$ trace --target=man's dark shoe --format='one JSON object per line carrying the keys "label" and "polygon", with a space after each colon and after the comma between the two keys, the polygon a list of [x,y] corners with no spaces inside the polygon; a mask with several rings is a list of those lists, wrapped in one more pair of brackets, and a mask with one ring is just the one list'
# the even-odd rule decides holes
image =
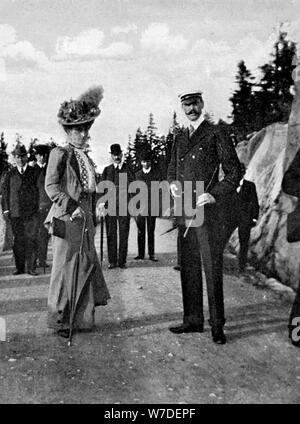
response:
{"label": "man's dark shoe", "polygon": [[226,338],[223,329],[222,325],[217,327],[212,327],[211,333],[212,331],[212,338],[214,343],[219,344],[226,344]]}
{"label": "man's dark shoe", "polygon": [[144,260],[144,257],[138,255],[138,256],[135,257],[134,260]]}
{"label": "man's dark shoe", "polygon": [[154,256],[150,256],[149,259],[154,262],[158,262],[158,259]]}
{"label": "man's dark shoe", "polygon": [[63,330],[58,330],[57,333],[60,337],[67,338],[69,337],[69,330],[67,329],[61,329]]}
{"label": "man's dark shoe", "polygon": [[171,327],[169,329],[170,331],[176,334],[189,333],[193,332],[197,332],[202,333],[204,330],[203,325],[196,325],[186,324],[182,324],[177,326]]}
{"label": "man's dark shoe", "polygon": [[122,264],[119,264],[119,268],[124,269],[128,268],[127,267],[126,263]]}
{"label": "man's dark shoe", "polygon": [[108,267],[108,269],[113,269],[117,267],[117,264],[111,263],[113,264],[109,264]]}
{"label": "man's dark shoe", "polygon": [[40,275],[34,270],[29,270],[28,269],[27,274],[34,276]]}
{"label": "man's dark shoe", "polygon": [[19,270],[15,270],[12,274],[13,275],[19,275],[24,274],[24,271]]}
{"label": "man's dark shoe", "polygon": [[177,265],[173,267],[174,270],[179,271],[180,271],[181,268],[180,265]]}
{"label": "man's dark shoe", "polygon": [[38,267],[44,268],[48,268],[51,266],[47,263],[45,262],[41,262],[41,261],[38,263]]}

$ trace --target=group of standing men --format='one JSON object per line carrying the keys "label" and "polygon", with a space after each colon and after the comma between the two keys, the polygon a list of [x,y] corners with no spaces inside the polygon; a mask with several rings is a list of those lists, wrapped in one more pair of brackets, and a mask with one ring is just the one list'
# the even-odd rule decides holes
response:
{"label": "group of standing men", "polygon": [[[125,269],[126,265],[130,224],[130,217],[127,206],[127,202],[125,203],[126,213],[121,213],[121,209],[124,205],[120,205],[121,199],[127,198],[128,188],[129,184],[137,180],[142,181],[146,184],[148,191],[147,211],[142,211],[135,219],[138,232],[137,245],[138,243],[138,254],[134,260],[143,260],[145,257],[145,246],[146,226],[147,228],[148,252],[150,261],[157,262],[154,251],[155,245],[155,232],[156,216],[151,216],[151,181],[161,181],[161,176],[157,167],[152,160],[151,152],[146,150],[141,152],[140,159],[142,168],[138,172],[134,173],[124,161],[123,157],[123,153],[119,144],[112,144],[110,148],[112,163],[108,166],[104,168],[101,178],[104,181],[109,181],[113,183],[116,190],[116,209],[114,214],[107,214],[105,218],[107,239],[109,270],[117,267]],[[125,187],[120,183],[122,176],[126,178],[127,183]],[[105,203],[100,203],[100,209],[106,207]],[[125,196],[119,191],[126,188]]]}
{"label": "group of standing men", "polygon": [[49,148],[47,145],[35,145],[34,150],[36,161],[34,166],[28,165],[28,155],[24,145],[17,144],[12,153],[16,166],[9,170],[5,176],[2,187],[2,209],[5,220],[11,224],[13,236],[13,251],[16,269],[13,273],[15,275],[26,273],[33,275],[38,275],[36,268],[39,267],[45,268],[49,266],[46,261],[49,236],[47,229],[44,226],[44,221],[50,209],[52,203],[46,193],[44,186]]}

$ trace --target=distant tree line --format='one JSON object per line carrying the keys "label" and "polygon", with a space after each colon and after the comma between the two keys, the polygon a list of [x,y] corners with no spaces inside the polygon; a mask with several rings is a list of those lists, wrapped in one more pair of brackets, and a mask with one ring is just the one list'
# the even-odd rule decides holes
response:
{"label": "distant tree line", "polygon": [[291,92],[291,88],[294,83],[292,76],[296,51],[296,43],[288,39],[287,33],[280,30],[278,38],[274,45],[271,55],[271,60],[267,63],[259,67],[261,75],[259,81],[255,81],[255,79],[243,60],[238,63],[238,70],[235,79],[237,87],[230,100],[232,107],[232,113],[230,117],[232,119],[231,130],[235,137],[237,142],[245,139],[247,135],[275,122],[287,122],[289,117],[293,96]]}

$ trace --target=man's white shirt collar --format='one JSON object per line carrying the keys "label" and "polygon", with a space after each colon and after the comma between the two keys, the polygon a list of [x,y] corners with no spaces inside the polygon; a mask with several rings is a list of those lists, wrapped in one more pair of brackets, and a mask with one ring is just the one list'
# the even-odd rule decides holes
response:
{"label": "man's white shirt collar", "polygon": [[17,166],[17,168],[20,174],[22,174],[21,169],[23,170],[23,174],[26,170],[28,165],[27,163],[22,167]]}
{"label": "man's white shirt collar", "polygon": [[42,164],[41,165],[38,161],[37,164],[40,168],[44,168],[46,165],[46,163]]}
{"label": "man's white shirt collar", "polygon": [[144,169],[143,167],[143,173],[147,174],[150,173],[151,169],[151,167],[147,169]]}
{"label": "man's white shirt collar", "polygon": [[113,163],[113,164],[116,170],[117,168],[121,169],[123,165],[124,161],[122,160],[119,164],[115,163]]}
{"label": "man's white shirt collar", "polygon": [[191,125],[194,129],[195,132],[201,124],[205,119],[203,115],[200,115],[200,116],[196,121],[192,121],[188,120],[188,126],[190,129]]}

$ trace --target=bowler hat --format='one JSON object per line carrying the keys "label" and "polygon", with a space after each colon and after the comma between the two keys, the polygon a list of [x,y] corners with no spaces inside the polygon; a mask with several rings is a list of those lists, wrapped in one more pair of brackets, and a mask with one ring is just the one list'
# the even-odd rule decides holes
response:
{"label": "bowler hat", "polygon": [[110,146],[110,153],[114,155],[118,155],[122,153],[122,148],[121,150],[120,144],[115,143]]}
{"label": "bowler hat", "polygon": [[48,154],[50,149],[49,145],[44,144],[40,144],[33,147],[35,156],[36,155],[42,155],[44,156]]}
{"label": "bowler hat", "polygon": [[24,145],[19,143],[15,146],[15,147],[12,152],[11,152],[13,156],[27,156],[27,151]]}
{"label": "bowler hat", "polygon": [[145,152],[141,152],[140,155],[140,160],[143,161],[147,161],[151,162],[152,160],[152,156],[151,151],[143,151]]}

